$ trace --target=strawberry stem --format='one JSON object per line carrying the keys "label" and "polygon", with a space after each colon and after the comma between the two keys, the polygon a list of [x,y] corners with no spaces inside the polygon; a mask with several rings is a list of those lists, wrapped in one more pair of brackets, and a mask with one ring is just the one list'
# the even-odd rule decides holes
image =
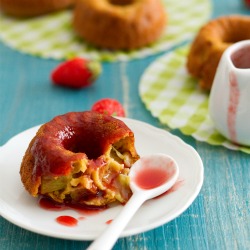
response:
{"label": "strawberry stem", "polygon": [[102,67],[100,63],[97,61],[89,61],[87,65],[88,68],[92,74],[92,80],[94,80],[100,75],[102,71]]}

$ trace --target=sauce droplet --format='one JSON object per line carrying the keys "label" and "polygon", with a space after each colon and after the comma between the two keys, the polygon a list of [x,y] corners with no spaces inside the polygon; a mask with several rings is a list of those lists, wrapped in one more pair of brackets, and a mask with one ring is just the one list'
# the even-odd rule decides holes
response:
{"label": "sauce droplet", "polygon": [[77,225],[78,224],[78,220],[73,217],[69,216],[60,216],[56,218],[56,221],[60,224],[66,226],[72,227]]}
{"label": "sauce droplet", "polygon": [[81,216],[77,219],[80,221],[81,220],[85,220],[85,217]]}
{"label": "sauce droplet", "polygon": [[106,224],[111,224],[113,220],[111,219],[107,221],[106,220]]}

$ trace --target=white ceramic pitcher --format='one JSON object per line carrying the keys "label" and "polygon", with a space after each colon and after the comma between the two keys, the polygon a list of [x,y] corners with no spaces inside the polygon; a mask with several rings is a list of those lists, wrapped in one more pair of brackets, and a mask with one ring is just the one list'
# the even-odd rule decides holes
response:
{"label": "white ceramic pitcher", "polygon": [[245,40],[236,43],[227,48],[223,54],[219,63],[212,87],[209,99],[209,112],[214,125],[219,132],[234,143],[250,146],[250,40]]}

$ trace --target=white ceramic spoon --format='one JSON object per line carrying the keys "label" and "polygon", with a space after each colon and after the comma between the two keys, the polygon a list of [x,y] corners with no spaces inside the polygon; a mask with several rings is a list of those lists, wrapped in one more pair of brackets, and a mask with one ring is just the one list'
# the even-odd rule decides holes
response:
{"label": "white ceramic spoon", "polygon": [[179,169],[177,164],[174,159],[167,155],[163,154],[155,154],[140,158],[131,168],[129,176],[130,176],[130,187],[133,193],[133,194],[122,210],[103,233],[89,246],[88,250],[107,250],[112,249],[113,246],[123,230],[132,217],[142,204],[147,200],[155,197],[160,195],[165,192],[173,186],[177,179],[179,174]]}

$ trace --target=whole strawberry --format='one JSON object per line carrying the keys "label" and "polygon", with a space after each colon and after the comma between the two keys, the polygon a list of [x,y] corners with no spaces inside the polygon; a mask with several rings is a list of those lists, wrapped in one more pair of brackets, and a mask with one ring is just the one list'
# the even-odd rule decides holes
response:
{"label": "whole strawberry", "polygon": [[64,62],[60,64],[52,71],[51,75],[51,79],[54,84],[57,85],[73,88],[81,88],[86,87],[92,84],[97,78],[101,72],[101,66],[99,62],[87,60],[83,58],[75,58]]}
{"label": "whole strawberry", "polygon": [[117,100],[109,98],[103,98],[105,99],[101,99],[95,103],[93,105],[91,109],[93,111],[95,111],[104,114],[116,116],[125,117],[125,112],[123,107],[122,104],[117,101]]}
{"label": "whole strawberry", "polygon": [[244,0],[245,4],[246,7],[249,8],[250,8],[250,0]]}

